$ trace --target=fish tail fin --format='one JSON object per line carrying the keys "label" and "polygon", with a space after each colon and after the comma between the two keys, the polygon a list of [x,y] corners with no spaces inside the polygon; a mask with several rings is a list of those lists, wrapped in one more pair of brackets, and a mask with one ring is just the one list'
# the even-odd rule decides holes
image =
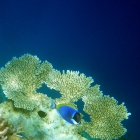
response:
{"label": "fish tail fin", "polygon": [[51,99],[50,104],[50,108],[55,109],[56,107],[56,106],[55,102]]}

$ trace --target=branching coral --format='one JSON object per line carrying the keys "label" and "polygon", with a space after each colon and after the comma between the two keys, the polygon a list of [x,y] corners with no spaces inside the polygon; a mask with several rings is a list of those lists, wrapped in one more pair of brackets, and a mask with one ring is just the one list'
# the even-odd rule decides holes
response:
{"label": "branching coral", "polygon": [[55,70],[50,73],[45,82],[49,88],[54,89],[58,91],[62,94],[62,96],[61,98],[56,100],[56,103],[70,103],[75,102],[83,96],[85,92],[90,86],[90,85],[93,81],[94,80],[90,77],[87,77],[83,74],[79,74],[79,72],[77,71],[71,71],[67,70],[66,73],[64,70],[61,75],[60,71]]}
{"label": "branching coral", "polygon": [[18,135],[18,131],[16,131],[12,125],[8,124],[8,123],[7,119],[2,118],[2,114],[0,114],[0,140],[25,140],[16,135],[17,133]]}
{"label": "branching coral", "polygon": [[[89,123],[85,123],[84,125],[86,129],[84,130],[88,133],[93,137],[96,138],[104,139],[109,140],[116,139],[122,136],[126,131],[126,129],[122,126],[121,121],[125,119],[127,119],[130,114],[131,113],[127,113],[127,110],[123,103],[119,105],[117,105],[117,101],[115,99],[108,96],[102,96],[104,97],[100,97],[94,98],[92,102],[86,102],[86,98],[84,96],[83,99],[84,103],[85,101],[84,110],[85,112],[89,114],[90,114],[91,122]],[[89,128],[90,126],[90,130]]]}
{"label": "branching coral", "polygon": [[19,58],[14,58],[9,62],[6,64],[5,68],[1,68],[0,73],[0,82],[4,91],[4,92],[8,98],[13,100],[15,104],[16,107],[25,109],[32,110],[36,107],[36,104],[34,100],[34,94],[36,93],[36,89],[38,89],[42,84],[46,78],[46,77],[52,69],[52,67],[50,63],[46,61],[42,63],[41,62],[36,56],[33,56],[29,54],[26,54]]}
{"label": "branching coral", "polygon": [[7,121],[1,118],[1,113],[0,115],[0,138],[7,139],[6,133],[7,135],[8,131],[8,126],[6,126],[7,122]]}
{"label": "branching coral", "polygon": [[[2,87],[4,93],[8,98],[10,100],[3,102],[5,103],[0,104],[0,113],[2,113],[4,118],[8,120],[9,123],[14,125],[14,127],[21,127],[23,131],[21,134],[29,139],[39,140],[37,139],[44,140],[48,139],[51,140],[75,140],[79,139],[81,140],[85,140],[85,138],[79,134],[84,131],[94,138],[99,138],[102,140],[109,140],[116,139],[122,136],[126,131],[126,130],[121,123],[124,119],[127,119],[130,114],[127,110],[123,103],[119,105],[117,101],[113,98],[104,95],[100,90],[98,85],[91,86],[93,79],[82,74],[76,71],[68,71],[70,70],[60,72],[60,71],[52,69],[52,66],[49,62],[45,61],[43,63],[35,56],[28,54],[26,54],[19,58],[14,58],[6,64],[5,68],[1,68],[0,73],[0,83]],[[50,109],[50,102],[51,98],[41,93],[37,93],[36,90],[41,87],[44,82],[49,88],[60,92],[62,97],[54,100],[56,104],[68,104],[72,106],[76,107],[75,103],[78,99],[82,99],[84,103],[84,111],[90,115],[90,122],[86,122],[82,119],[80,125],[76,125],[66,124],[64,119],[59,116],[55,109]],[[7,132],[7,129],[3,129],[3,131],[0,131],[0,136],[2,132]],[[15,137],[16,135],[12,136]]]}

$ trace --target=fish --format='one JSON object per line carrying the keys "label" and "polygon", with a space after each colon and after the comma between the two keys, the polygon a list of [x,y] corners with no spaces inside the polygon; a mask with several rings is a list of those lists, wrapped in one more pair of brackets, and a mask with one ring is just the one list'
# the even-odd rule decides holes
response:
{"label": "fish", "polygon": [[58,114],[67,122],[71,124],[76,125],[81,123],[81,117],[82,119],[80,112],[76,109],[71,106],[66,104],[62,104],[56,105],[52,99],[51,101],[51,106],[50,107],[57,110]]}

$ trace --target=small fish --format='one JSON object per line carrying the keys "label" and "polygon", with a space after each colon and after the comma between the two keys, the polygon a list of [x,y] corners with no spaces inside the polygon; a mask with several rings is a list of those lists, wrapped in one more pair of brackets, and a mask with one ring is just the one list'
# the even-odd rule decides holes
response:
{"label": "small fish", "polygon": [[81,122],[81,115],[78,110],[77,110],[70,106],[65,104],[61,104],[57,105],[51,100],[51,108],[55,108],[61,117],[67,122],[71,124],[80,124]]}

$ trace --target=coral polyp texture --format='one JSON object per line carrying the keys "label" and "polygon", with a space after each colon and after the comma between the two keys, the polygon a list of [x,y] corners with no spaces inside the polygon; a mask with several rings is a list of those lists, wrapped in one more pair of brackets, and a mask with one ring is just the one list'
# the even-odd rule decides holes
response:
{"label": "coral polyp texture", "polygon": [[[84,106],[84,111],[89,114],[90,114],[91,122],[87,124],[86,122],[85,127],[85,131],[90,134],[90,136],[97,138],[105,139],[109,140],[114,138],[115,139],[116,139],[122,135],[126,132],[126,130],[122,125],[120,122],[125,119],[127,119],[129,114],[128,115],[127,110],[123,103],[119,105],[117,105],[117,101],[113,98],[111,98],[108,96],[102,96],[104,97],[99,97],[95,99],[94,98],[94,102],[86,102]],[[92,128],[89,131],[88,127]],[[84,97],[83,100],[84,102]]]}
{"label": "coral polyp texture", "polygon": [[0,82],[2,86],[4,92],[8,99],[12,99],[14,101],[15,107],[22,108],[29,110],[33,110],[36,106],[36,101],[35,103],[36,97],[35,99],[36,89],[40,88],[46,77],[52,69],[52,67],[50,63],[46,61],[41,63],[41,62],[37,56],[33,56],[29,54],[26,54],[19,58],[17,58],[15,57],[5,65],[5,68],[1,68],[0,73]]}
{"label": "coral polyp texture", "polygon": [[83,96],[85,92],[90,86],[90,85],[93,81],[94,80],[90,77],[87,77],[83,74],[79,74],[79,72],[77,71],[71,71],[67,70],[66,72],[64,71],[63,70],[61,75],[61,72],[57,70],[53,70],[52,73],[50,73],[45,82],[48,87],[52,89],[54,89],[60,92],[62,96],[61,98],[56,100],[56,103],[62,102],[65,103],[70,103],[75,102]]}
{"label": "coral polyp texture", "polygon": [[[53,68],[51,64],[47,61],[41,62],[37,56],[33,56],[29,54],[26,54],[18,58],[14,58],[6,64],[4,68],[1,68],[0,73],[0,83],[2,87],[4,95],[9,99],[0,104],[0,112],[4,119],[8,120],[9,124],[14,126],[14,128],[20,129],[20,135],[23,139],[28,140],[79,140],[84,140],[88,139],[82,134],[87,134],[94,138],[98,138],[102,140],[111,140],[119,138],[126,133],[127,129],[123,127],[121,122],[125,119],[128,119],[129,114],[123,102],[120,106],[115,98],[105,95],[100,91],[100,86],[96,84],[92,86],[93,81],[92,77],[86,77],[86,75],[77,71],[71,71],[69,70],[61,72]],[[83,118],[80,124],[76,125],[69,124],[65,122],[55,109],[50,108],[52,99],[45,94],[36,92],[43,84],[51,90],[51,89],[55,90],[61,94],[61,97],[53,100],[57,105],[62,104],[67,104],[77,109],[76,103],[80,98],[84,102],[84,106],[83,111],[90,115],[90,122],[86,122]],[[0,131],[0,136],[5,137],[5,131],[7,134],[8,128],[6,127]],[[13,137],[18,137],[18,135],[14,135]]]}

